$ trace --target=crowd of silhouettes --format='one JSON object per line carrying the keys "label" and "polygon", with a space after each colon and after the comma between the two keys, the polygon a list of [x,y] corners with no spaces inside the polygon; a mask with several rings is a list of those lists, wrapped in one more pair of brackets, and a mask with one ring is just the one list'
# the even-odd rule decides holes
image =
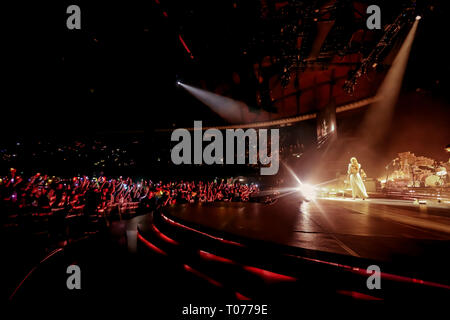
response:
{"label": "crowd of silhouettes", "polygon": [[135,180],[129,177],[107,178],[103,176],[96,178],[90,178],[86,176],[67,178],[60,178],[37,173],[29,178],[18,175],[13,168],[10,175],[0,178],[0,194],[2,210],[2,214],[44,214],[62,210],[67,213],[104,214],[117,207],[125,207],[129,204],[135,204],[137,208],[147,211],[151,211],[170,204],[221,201],[249,201],[250,197],[259,191],[258,184],[245,184],[238,182],[228,182],[224,179],[211,181],[155,181],[143,179]]}

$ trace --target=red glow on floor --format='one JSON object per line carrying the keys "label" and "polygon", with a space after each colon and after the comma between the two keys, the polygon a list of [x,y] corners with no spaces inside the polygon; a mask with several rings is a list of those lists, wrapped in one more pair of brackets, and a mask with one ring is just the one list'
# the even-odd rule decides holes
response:
{"label": "red glow on floor", "polygon": [[162,218],[171,224],[180,227],[184,228],[188,230],[193,231],[213,239],[216,240],[220,241],[224,243],[230,244],[243,247],[244,245],[239,243],[221,238],[217,237],[211,235],[195,229],[189,227],[174,221],[163,214],[161,214]]}
{"label": "red glow on floor", "polygon": [[383,300],[383,299],[375,297],[365,294],[354,291],[340,290],[336,291],[340,294],[352,297],[352,298],[360,300]]}
{"label": "red glow on floor", "polygon": [[219,287],[223,287],[223,285],[219,282],[204,274],[194,269],[188,265],[186,264],[183,265],[183,266],[186,271],[190,272],[199,277],[207,281],[213,285]]}
{"label": "red glow on floor", "polygon": [[17,292],[21,287],[23,284],[31,275],[38,267],[38,266],[46,261],[54,255],[59,252],[63,251],[63,248],[58,248],[49,253],[48,255],[41,260],[39,264],[33,267],[26,276],[22,280],[10,296],[9,298],[10,302],[14,297]]}
{"label": "red glow on floor", "polygon": [[[427,286],[442,288],[450,290],[450,286],[448,285],[438,283],[419,279],[382,272],[380,274],[381,278],[394,281],[414,283]],[[368,276],[366,269],[362,268],[354,267],[347,265],[311,258],[298,256],[287,254],[289,256],[309,261],[333,266],[344,269],[350,272],[364,276]],[[296,278],[275,273],[266,270],[247,266],[243,266],[246,270],[260,275],[268,279],[283,281],[296,281]],[[211,235],[176,222],[163,214],[161,214],[164,220],[172,224],[203,235],[222,242],[244,247],[244,245],[236,242],[217,237]]]}
{"label": "red glow on floor", "polygon": [[163,14],[167,19],[168,15],[166,11],[163,11]]}
{"label": "red glow on floor", "polygon": [[147,246],[152,250],[158,253],[163,255],[167,255],[168,254],[153,244],[143,237],[142,236],[141,234],[137,233],[138,239],[140,240]]}
{"label": "red glow on floor", "polygon": [[[427,286],[442,288],[450,290],[450,286],[434,282],[421,280],[421,279],[412,278],[383,272],[380,272],[380,278],[384,279],[401,282],[406,282],[415,283]],[[365,269],[341,264],[337,263],[330,262],[317,259],[297,256],[291,255],[287,255],[301,259],[319,263],[324,264],[330,265],[345,269],[353,273],[366,276],[370,275]]]}
{"label": "red glow on floor", "polygon": [[153,230],[159,237],[165,241],[174,245],[178,245],[180,244],[176,241],[170,238],[164,234],[153,224],[152,226]]}
{"label": "red glow on floor", "polygon": [[270,281],[297,281],[298,279],[294,277],[284,275],[276,273],[266,270],[255,267],[247,266],[242,266],[245,270],[255,274],[262,277],[263,278]]}
{"label": "red glow on floor", "polygon": [[381,272],[380,274],[381,278],[387,279],[395,281],[406,282],[410,282],[419,284],[427,286],[436,287],[442,288],[450,290],[450,286],[434,282],[426,281],[420,279],[412,278]]}
{"label": "red glow on floor", "polygon": [[229,259],[219,256],[213,254],[202,250],[199,250],[199,254],[201,258],[208,260],[210,260],[224,263],[235,264],[235,262]]}
{"label": "red glow on floor", "polygon": [[238,292],[235,292],[235,295],[238,300],[251,300],[250,298],[243,295]]}

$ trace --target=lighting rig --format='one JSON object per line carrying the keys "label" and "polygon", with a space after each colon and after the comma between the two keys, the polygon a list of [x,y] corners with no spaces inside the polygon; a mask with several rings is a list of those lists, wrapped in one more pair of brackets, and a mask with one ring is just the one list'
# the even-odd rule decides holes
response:
{"label": "lighting rig", "polygon": [[416,15],[415,6],[404,9],[391,25],[389,24],[385,26],[383,35],[375,47],[367,57],[363,58],[360,65],[354,72],[350,73],[350,77],[344,84],[343,89],[349,94],[353,93],[358,81],[360,77],[367,74],[370,69],[378,66],[385,57],[389,50],[397,39],[401,31],[405,26],[409,26],[414,20],[420,20],[421,16]]}

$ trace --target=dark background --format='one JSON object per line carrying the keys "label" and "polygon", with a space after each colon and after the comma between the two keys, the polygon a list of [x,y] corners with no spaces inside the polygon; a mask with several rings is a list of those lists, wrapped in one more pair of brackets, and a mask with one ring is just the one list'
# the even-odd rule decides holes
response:
{"label": "dark background", "polygon": [[[68,138],[94,139],[107,133],[110,141],[128,148],[137,138],[145,142],[138,153],[144,154],[139,165],[145,166],[147,161],[156,161],[159,156],[153,147],[164,142],[156,142],[152,129],[192,126],[193,120],[203,120],[205,125],[218,125],[226,123],[208,108],[174,85],[178,79],[195,85],[205,82],[205,86],[212,88],[219,82],[231,81],[228,70],[231,66],[251,64],[241,56],[252,35],[265,26],[258,25],[258,9],[261,1],[161,1],[159,5],[153,0],[141,1],[52,1],[43,3],[19,2],[4,6],[3,17],[6,23],[3,47],[6,54],[3,61],[1,144],[6,145],[32,141],[36,145],[36,140],[49,141]],[[434,6],[434,10],[428,11],[420,23],[411,53],[403,84],[403,90],[394,121],[389,130],[392,135],[382,153],[387,157],[394,156],[396,152],[410,150],[445,160],[444,143],[449,140],[448,120],[450,116],[449,99],[449,79],[450,65],[447,59],[448,1],[422,2]],[[74,3],[81,7],[81,30],[67,30],[66,25],[66,7]],[[340,134],[351,135],[352,129],[365,110],[338,119]],[[393,16],[400,5],[387,1],[375,1],[381,5],[383,19]],[[191,59],[179,41],[180,34],[194,53],[195,59]],[[18,164],[33,165],[34,158],[30,150]],[[40,160],[44,164],[55,157],[49,156]],[[240,9],[236,12],[232,6],[236,2]],[[314,124],[304,124],[314,130]],[[430,141],[434,142],[433,148],[429,149]],[[59,162],[63,168],[69,165]],[[170,18],[163,16],[165,10]]]}
{"label": "dark background", "polygon": [[[224,77],[223,70],[233,63],[244,63],[237,53],[247,45],[249,36],[256,27],[254,23],[259,1],[237,1],[242,8],[237,15],[232,10],[231,1],[164,1],[158,6],[154,0],[141,1],[52,1],[43,3],[21,2],[8,7],[3,11],[7,22],[3,49],[8,53],[3,63],[6,70],[2,87],[4,118],[2,128],[11,133],[22,133],[27,130],[68,132],[133,129],[147,129],[153,127],[164,127],[182,119],[202,119],[217,123],[221,119],[174,86],[177,76],[181,76],[188,84],[190,79],[209,78],[204,70],[212,70],[218,79]],[[449,66],[446,53],[447,26],[446,15],[448,5],[447,1],[439,1],[432,15],[421,21],[411,55],[404,83],[407,90],[432,90],[435,95],[443,94],[447,98]],[[71,4],[78,4],[81,9],[82,30],[67,30],[66,25],[66,7]],[[195,61],[190,59],[178,40],[178,34],[187,33],[184,39],[196,55]],[[165,9],[170,16],[167,20],[162,13]]]}

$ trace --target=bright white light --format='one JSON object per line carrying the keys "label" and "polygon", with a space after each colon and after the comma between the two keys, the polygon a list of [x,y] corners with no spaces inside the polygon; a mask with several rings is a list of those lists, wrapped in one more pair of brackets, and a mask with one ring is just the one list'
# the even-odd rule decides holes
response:
{"label": "bright white light", "polygon": [[228,122],[233,123],[243,123],[255,121],[265,121],[270,119],[271,115],[266,111],[259,111],[256,119],[255,116],[255,112],[251,111],[248,105],[241,101],[235,100],[228,97],[222,96],[212,92],[181,83],[180,86],[209,107],[216,113]]}
{"label": "bright white light", "polygon": [[314,187],[308,184],[305,184],[303,183],[299,185],[298,189],[306,199],[311,200],[315,198],[316,196],[316,191]]}
{"label": "bright white light", "polygon": [[397,106],[397,101],[402,87],[402,83],[411,49],[417,29],[419,21],[415,20],[409,32],[399,50],[376,94],[377,99],[369,108],[365,114],[364,120],[359,124],[358,135],[365,145],[373,146],[381,141],[389,128],[389,124],[393,121],[393,117]]}
{"label": "bright white light", "polygon": [[176,82],[177,85],[181,85],[181,82],[179,81]]}
{"label": "bright white light", "polygon": [[421,16],[419,14],[417,17],[416,15],[416,20],[420,20],[421,18]]}

